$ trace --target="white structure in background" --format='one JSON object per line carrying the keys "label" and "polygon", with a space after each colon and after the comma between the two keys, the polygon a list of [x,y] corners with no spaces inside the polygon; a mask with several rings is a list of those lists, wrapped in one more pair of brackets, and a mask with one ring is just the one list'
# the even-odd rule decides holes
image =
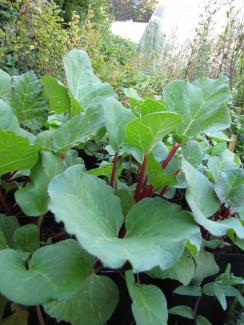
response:
{"label": "white structure in background", "polygon": [[[175,40],[180,45],[184,44],[188,40],[192,39],[194,36],[194,30],[198,23],[200,11],[206,1],[204,0],[161,0],[158,5],[153,14],[151,21],[157,16],[160,20],[160,29],[167,39],[174,34]],[[114,22],[112,26],[112,32],[120,36],[132,40],[138,44],[146,28],[146,23],[135,23],[131,21],[126,22]],[[218,33],[226,20],[225,13],[228,6],[223,6],[216,17],[216,21],[214,33]],[[243,17],[244,11],[244,0],[234,0],[234,4],[239,10],[240,17]]]}
{"label": "white structure in background", "polygon": [[130,40],[138,44],[144,32],[147,25],[147,23],[143,23],[130,21],[120,22],[121,21],[117,21],[112,23],[111,30],[113,33],[114,34]]}

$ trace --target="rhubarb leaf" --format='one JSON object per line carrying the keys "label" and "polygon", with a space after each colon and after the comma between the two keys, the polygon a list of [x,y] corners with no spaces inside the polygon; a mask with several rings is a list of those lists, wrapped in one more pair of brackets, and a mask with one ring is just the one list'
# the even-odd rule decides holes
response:
{"label": "rhubarb leaf", "polygon": [[67,54],[64,58],[63,62],[69,89],[74,98],[85,110],[92,106],[96,106],[102,102],[106,98],[116,96],[111,86],[107,83],[102,83],[95,75],[92,68],[90,60],[86,52],[81,50],[74,49]]}
{"label": "rhubarb leaf", "polygon": [[103,106],[104,108],[105,123],[105,127],[106,127],[109,139],[109,142],[115,152],[118,152],[120,147],[125,140],[125,128],[127,124],[131,121],[135,119],[134,115],[131,111],[127,109],[115,99],[111,98],[104,100]]}
{"label": "rhubarb leaf", "polygon": [[131,272],[127,271],[126,276],[126,281],[130,296],[132,300],[132,311],[137,325],[166,325],[168,318],[167,301],[162,291],[157,287],[153,285],[143,285],[135,284],[134,276]]}
{"label": "rhubarb leaf", "polygon": [[165,112],[159,113],[154,113],[146,115],[136,119],[128,124],[126,128],[126,139],[129,145],[133,146],[143,151],[143,153],[148,154],[150,153],[156,143],[162,140],[162,138],[173,130],[177,127],[181,120],[181,116],[177,114],[173,113]]}
{"label": "rhubarb leaf", "polygon": [[41,82],[44,87],[44,95],[48,98],[49,102],[49,108],[52,110],[57,114],[65,113],[65,112],[69,111],[71,107],[71,103],[68,91],[65,87],[54,78],[50,76],[44,76],[41,80]]}
{"label": "rhubarb leaf", "polygon": [[28,72],[20,76],[14,77],[13,82],[13,90],[12,94],[9,98],[9,102],[11,106],[19,120],[20,124],[26,127],[34,130],[39,129],[43,126],[48,116],[48,103],[46,97],[44,97],[42,93],[43,89],[42,85],[33,72]]}
{"label": "rhubarb leaf", "polygon": [[216,184],[215,185],[215,190],[219,198],[222,202],[227,202],[228,205],[235,207],[239,207],[244,204],[244,170],[239,168],[237,169],[227,170],[221,173]]}
{"label": "rhubarb leaf", "polygon": [[60,157],[51,152],[46,151],[42,151],[41,156],[38,162],[32,170],[30,175],[31,181],[27,186],[21,188],[15,193],[15,197],[16,201],[24,213],[29,216],[39,216],[46,213],[48,210],[48,203],[49,199],[47,190],[49,182],[53,179],[53,177],[60,173],[64,170],[64,165]]}
{"label": "rhubarb leaf", "polygon": [[112,280],[105,276],[92,275],[84,281],[75,295],[68,299],[55,301],[43,305],[46,313],[60,321],[65,321],[75,325],[104,325],[111,316],[119,300],[119,293],[117,287]]}
{"label": "rhubarb leaf", "polygon": [[231,95],[227,78],[223,77],[215,80],[213,79],[203,78],[199,79],[192,83],[186,80],[175,80],[166,85],[163,93],[165,101],[169,107],[169,111],[175,112],[183,116],[182,122],[177,129],[177,133],[184,136],[193,137],[205,131],[216,132],[228,128],[231,122],[230,115],[226,106],[230,101]]}
{"label": "rhubarb leaf", "polygon": [[11,249],[5,249],[0,251],[0,293],[5,296],[10,300],[18,304],[25,305],[38,305],[56,299],[68,299],[78,292],[79,288],[82,283],[92,272],[92,268],[94,260],[83,251],[77,241],[73,240],[66,240],[55,244],[43,247],[35,251],[31,258],[28,253]]}
{"label": "rhubarb leaf", "polygon": [[[159,198],[151,199],[145,199],[134,205],[130,210],[125,220],[126,235],[124,239],[118,239],[118,233],[124,221],[119,198],[114,195],[113,189],[102,180],[92,175],[85,174],[78,165],[69,168],[64,172],[53,179],[49,186],[49,193],[51,200],[49,206],[51,211],[55,214],[56,220],[64,222],[67,232],[75,235],[83,247],[90,253],[98,257],[106,267],[119,268],[127,261],[131,262],[134,272],[149,270],[155,266],[159,266],[163,269],[167,269],[176,263],[180,258],[186,245],[193,248],[195,252],[199,250],[201,239],[199,227],[194,222],[191,215],[176,205]],[[72,210],[72,218],[69,217]],[[171,236],[173,231],[175,235]]]}
{"label": "rhubarb leaf", "polygon": [[31,145],[27,139],[16,135],[13,131],[6,131],[0,130],[0,176],[9,172],[12,172],[21,169],[25,169],[32,168],[37,161],[38,157],[39,146]]}

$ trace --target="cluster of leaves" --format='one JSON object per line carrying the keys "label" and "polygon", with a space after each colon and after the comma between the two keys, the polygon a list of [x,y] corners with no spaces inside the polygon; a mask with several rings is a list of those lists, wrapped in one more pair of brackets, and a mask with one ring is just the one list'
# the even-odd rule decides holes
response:
{"label": "cluster of leaves", "polygon": [[[211,252],[217,247],[236,247],[242,251],[244,247],[244,195],[244,173],[237,155],[227,149],[228,138],[222,131],[230,126],[231,120],[227,105],[232,101],[227,79],[223,77],[217,80],[202,78],[191,83],[185,80],[176,80],[165,86],[161,100],[142,98],[132,89],[126,89],[127,99],[123,106],[117,99],[112,87],[95,76],[88,55],[82,50],[73,50],[64,57],[64,67],[68,87],[48,75],[39,80],[30,72],[12,78],[4,71],[0,71],[0,168],[1,184],[0,201],[2,214],[0,218],[0,293],[3,298],[24,306],[42,305],[48,315],[75,325],[92,324],[104,324],[112,315],[119,299],[119,292],[115,283],[103,273],[104,269],[118,270],[125,279],[132,302],[132,311],[137,324],[166,324],[168,320],[167,302],[162,290],[154,285],[148,285],[140,283],[140,272],[154,278],[178,280],[182,285],[176,289],[175,294],[198,296],[205,295],[216,296],[223,308],[227,307],[225,296],[235,296],[243,305],[243,299],[234,285],[243,284],[243,280],[230,274],[229,268],[213,282],[202,284],[204,278],[218,273],[219,269]],[[86,168],[86,162],[81,159],[82,148],[90,141],[107,143],[103,148],[111,158],[92,169]],[[207,320],[186,306],[174,306],[169,313],[193,319],[199,324],[206,324]],[[62,222],[67,239],[56,242],[61,233],[50,232],[50,224],[53,220],[55,226]],[[137,272],[138,280],[133,277]],[[183,199],[175,200],[180,195]]]}

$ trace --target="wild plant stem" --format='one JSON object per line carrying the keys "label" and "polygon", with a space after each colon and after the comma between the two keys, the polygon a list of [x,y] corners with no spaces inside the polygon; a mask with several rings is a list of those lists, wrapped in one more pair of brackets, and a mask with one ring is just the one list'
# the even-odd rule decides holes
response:
{"label": "wild plant stem", "polygon": [[118,152],[116,152],[114,158],[112,172],[110,185],[114,188],[115,186],[115,178],[117,166],[118,159],[119,155],[118,157]]}
{"label": "wild plant stem", "polygon": [[4,196],[0,188],[0,202],[3,207],[5,212],[7,215],[11,215],[11,213],[10,208],[9,208]]}
{"label": "wild plant stem", "polygon": [[144,159],[140,169],[139,178],[137,183],[136,190],[134,196],[136,202],[140,200],[145,179],[147,166],[148,160],[148,159],[147,155],[144,155]]}
{"label": "wild plant stem", "polygon": [[41,309],[39,305],[38,306],[37,304],[36,309],[38,320],[40,325],[45,325],[45,322],[42,314]]}
{"label": "wild plant stem", "polygon": [[175,143],[172,148],[170,152],[168,154],[166,158],[161,165],[161,166],[164,170],[166,168],[173,157],[177,150],[180,146],[178,143]]}

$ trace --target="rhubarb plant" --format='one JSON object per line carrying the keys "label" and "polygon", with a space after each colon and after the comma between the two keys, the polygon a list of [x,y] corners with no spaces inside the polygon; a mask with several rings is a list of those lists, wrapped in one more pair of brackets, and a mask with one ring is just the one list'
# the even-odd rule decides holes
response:
{"label": "rhubarb plant", "polygon": [[[51,76],[45,76],[39,81],[32,72],[12,77],[0,70],[0,266],[0,298],[3,302],[2,316],[7,300],[21,307],[14,312],[18,317],[28,317],[28,306],[35,306],[40,324],[49,317],[76,325],[102,325],[110,321],[120,298],[119,288],[111,275],[120,274],[132,302],[131,308],[134,319],[138,325],[170,323],[172,315],[179,315],[193,319],[197,325],[203,323],[204,315],[199,315],[188,306],[169,306],[163,289],[147,279],[169,279],[178,281],[181,285],[174,293],[199,297],[203,294],[216,297],[225,310],[226,306],[225,296],[236,296],[242,304],[237,288],[228,286],[244,284],[241,279],[231,277],[229,269],[209,284],[201,284],[208,277],[217,275],[220,271],[213,255],[216,249],[224,250],[234,248],[241,252],[244,248],[244,175],[241,162],[237,155],[228,149],[229,137],[225,130],[229,127],[231,122],[228,106],[232,100],[227,78],[223,77],[216,80],[202,78],[191,83],[186,80],[171,81],[164,89],[160,99],[142,98],[133,90],[126,90],[127,101],[121,103],[110,85],[95,76],[88,56],[84,51],[72,50],[63,58],[67,84],[62,84]],[[91,155],[87,155],[86,147],[93,144],[99,154],[100,160]]]}

